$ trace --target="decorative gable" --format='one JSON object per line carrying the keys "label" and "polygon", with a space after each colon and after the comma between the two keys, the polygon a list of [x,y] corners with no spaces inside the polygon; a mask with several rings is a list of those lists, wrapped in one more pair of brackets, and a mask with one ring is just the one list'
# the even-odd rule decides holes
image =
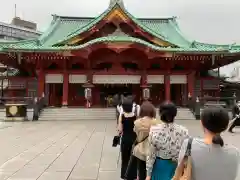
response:
{"label": "decorative gable", "polygon": [[139,20],[134,17],[128,12],[120,5],[119,6],[119,2],[115,1],[115,5],[110,7],[101,15],[88,24],[87,26],[80,29],[76,31],[68,36],[69,38],[55,45],[62,46],[68,44],[66,45],[71,45],[71,46],[83,44],[89,41],[89,39],[93,40],[93,38],[88,38],[94,34],[95,34],[94,39],[99,38],[97,37],[102,37],[104,36],[95,35],[107,24],[114,24],[115,26],[119,26],[122,24],[129,26],[131,29],[136,35],[131,37],[144,37],[139,39],[141,39],[146,41],[152,44],[164,47],[176,47],[176,45],[172,44],[166,40],[165,41],[165,37],[162,36],[150,29],[152,28],[147,27]]}

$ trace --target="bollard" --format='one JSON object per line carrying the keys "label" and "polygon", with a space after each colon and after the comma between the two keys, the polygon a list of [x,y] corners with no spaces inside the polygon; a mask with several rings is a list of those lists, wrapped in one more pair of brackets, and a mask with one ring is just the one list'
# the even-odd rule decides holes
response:
{"label": "bollard", "polygon": [[196,120],[200,120],[200,119],[201,111],[200,113],[201,109],[200,111],[201,108],[199,99],[197,96],[195,106],[195,116]]}

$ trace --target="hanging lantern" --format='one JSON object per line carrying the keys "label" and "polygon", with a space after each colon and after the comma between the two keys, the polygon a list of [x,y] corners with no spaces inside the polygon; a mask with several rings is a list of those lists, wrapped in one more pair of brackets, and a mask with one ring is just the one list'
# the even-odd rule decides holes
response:
{"label": "hanging lantern", "polygon": [[85,97],[87,100],[91,99],[92,93],[90,88],[86,88],[85,91]]}
{"label": "hanging lantern", "polygon": [[143,91],[143,97],[146,101],[147,100],[150,98],[150,92],[149,88],[144,88]]}

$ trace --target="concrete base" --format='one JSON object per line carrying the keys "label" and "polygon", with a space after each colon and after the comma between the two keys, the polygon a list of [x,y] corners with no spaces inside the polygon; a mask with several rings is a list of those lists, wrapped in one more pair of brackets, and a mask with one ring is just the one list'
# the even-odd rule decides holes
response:
{"label": "concrete base", "polygon": [[5,117],[5,121],[26,121],[27,119],[27,117]]}

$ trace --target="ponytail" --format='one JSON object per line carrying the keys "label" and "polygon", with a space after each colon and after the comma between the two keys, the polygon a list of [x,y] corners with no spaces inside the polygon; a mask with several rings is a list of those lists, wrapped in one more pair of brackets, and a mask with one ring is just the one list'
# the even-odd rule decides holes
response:
{"label": "ponytail", "polygon": [[224,144],[224,142],[221,136],[220,135],[220,134],[216,135],[215,135],[212,140],[212,143],[218,145],[220,145],[222,148]]}

